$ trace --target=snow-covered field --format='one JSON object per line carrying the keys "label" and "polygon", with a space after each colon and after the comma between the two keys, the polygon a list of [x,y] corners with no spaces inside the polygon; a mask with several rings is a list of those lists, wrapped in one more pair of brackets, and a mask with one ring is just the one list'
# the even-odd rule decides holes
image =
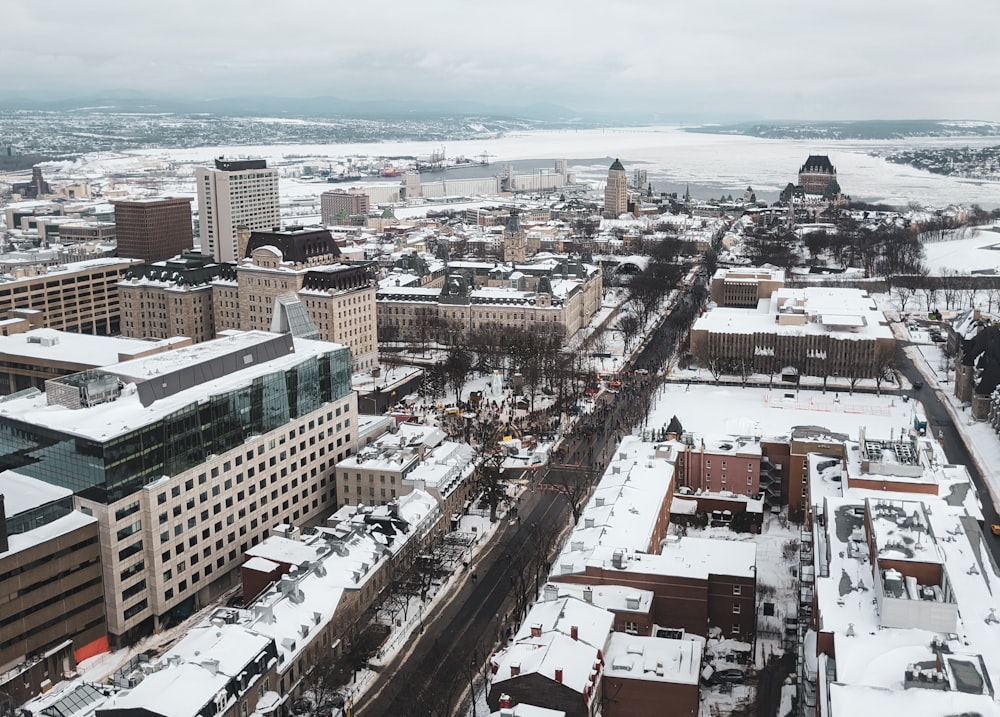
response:
{"label": "snow-covered field", "polygon": [[978,228],[962,231],[957,238],[950,240],[924,243],[925,261],[932,275],[940,275],[944,269],[966,273],[975,271],[1000,268],[1000,227]]}

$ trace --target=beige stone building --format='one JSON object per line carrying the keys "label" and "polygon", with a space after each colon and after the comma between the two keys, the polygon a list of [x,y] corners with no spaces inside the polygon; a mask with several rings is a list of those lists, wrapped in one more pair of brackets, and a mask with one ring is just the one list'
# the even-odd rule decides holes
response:
{"label": "beige stone building", "polygon": [[130,259],[102,258],[51,267],[27,267],[16,272],[14,278],[0,283],[0,316],[10,318],[16,315],[28,319],[32,327],[43,327],[79,333],[110,335],[119,333],[121,313],[118,284],[126,270],[136,262]]}
{"label": "beige stone building", "polygon": [[381,286],[377,295],[379,329],[401,341],[419,341],[425,338],[428,321],[449,325],[455,330],[467,333],[492,324],[522,330],[561,331],[568,339],[585,325],[599,308],[603,294],[602,274],[598,267],[564,260],[546,260],[511,266],[472,262],[454,262],[450,264],[451,271],[442,288],[394,286]]}
{"label": "beige stone building", "polygon": [[620,160],[616,159],[609,169],[605,187],[604,210],[605,216],[615,218],[628,211],[628,183],[625,170]]}
{"label": "beige stone building", "polygon": [[197,343],[214,338],[216,333],[214,320],[212,279],[235,276],[232,265],[216,263],[210,256],[195,252],[187,252],[166,261],[137,265],[130,268],[118,285],[122,311],[121,331],[123,335],[130,337],[163,339],[180,336],[188,337]]}
{"label": "beige stone building", "polygon": [[473,450],[468,444],[445,440],[445,433],[436,427],[402,423],[394,430],[387,433],[336,465],[338,506],[343,507],[353,505],[387,505],[416,490],[424,491],[434,497],[444,515],[461,514],[471,486],[470,477],[475,467]]}
{"label": "beige stone building", "polygon": [[773,292],[784,287],[785,275],[782,269],[747,267],[745,268],[721,268],[716,271],[710,283],[710,298],[718,307],[749,308],[756,308],[760,299],[770,299]]}
{"label": "beige stone building", "polygon": [[227,275],[213,282],[213,312],[215,329],[270,330],[275,322],[275,308],[279,298],[298,297],[317,331],[316,338],[349,346],[354,371],[366,371],[377,363],[377,342],[375,302],[375,284],[371,265],[367,263],[343,263],[339,260],[340,252],[328,230],[293,229],[275,232],[255,232],[241,238],[243,261],[235,267],[234,275]]}

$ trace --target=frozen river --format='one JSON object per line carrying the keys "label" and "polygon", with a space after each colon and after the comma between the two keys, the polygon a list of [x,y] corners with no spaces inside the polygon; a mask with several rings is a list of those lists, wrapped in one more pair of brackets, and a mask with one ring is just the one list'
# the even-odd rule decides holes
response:
{"label": "frozen river", "polygon": [[[555,159],[567,159],[579,181],[602,183],[613,158],[620,158],[630,175],[633,169],[645,169],[656,191],[683,191],[689,185],[694,198],[709,198],[741,193],[751,185],[760,199],[773,200],[788,182],[796,182],[798,168],[810,154],[827,154],[836,167],[842,191],[858,200],[903,205],[913,202],[932,209],[954,204],[977,204],[989,209],[1000,207],[1000,184],[948,177],[885,161],[880,156],[899,148],[996,145],[1000,138],[922,138],[886,141],[781,140],[688,132],[676,127],[619,128],[514,132],[502,136],[446,143],[446,155],[475,158],[488,151],[493,165],[455,171],[496,173],[504,162],[516,162],[516,172],[551,166]],[[321,167],[352,157],[428,156],[442,146],[437,142],[382,142],[370,143],[210,147],[187,149],[150,149],[86,155],[74,162],[54,163],[66,175],[97,177],[155,166],[176,171],[184,184],[196,164],[208,164],[219,155],[263,157],[273,165],[309,164]],[[334,185],[282,182],[283,196],[318,194]]]}

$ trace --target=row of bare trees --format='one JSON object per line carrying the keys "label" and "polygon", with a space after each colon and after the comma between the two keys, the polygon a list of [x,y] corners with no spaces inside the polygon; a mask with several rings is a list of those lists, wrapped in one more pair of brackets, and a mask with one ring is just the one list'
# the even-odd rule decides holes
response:
{"label": "row of bare trees", "polygon": [[778,358],[773,354],[734,356],[711,351],[708,355],[699,357],[717,383],[724,376],[737,376],[743,386],[747,386],[754,374],[768,376],[768,382],[773,384],[774,376],[789,370],[797,379],[801,376],[814,376],[822,378],[824,393],[831,378],[846,379],[852,393],[861,380],[873,380],[879,393],[883,384],[895,381],[896,372],[894,347],[887,343],[877,343],[872,361],[864,361],[859,354],[859,360],[837,365],[828,354],[821,353],[809,355],[803,350],[800,354]]}
{"label": "row of bare trees", "polygon": [[994,308],[1000,309],[1000,275],[978,275],[962,274],[957,271],[944,268],[936,275],[925,273],[894,276],[889,288],[900,307],[900,311],[906,311],[911,300],[918,297],[928,312],[942,304],[946,310],[979,307],[985,301],[987,311],[992,312]]}

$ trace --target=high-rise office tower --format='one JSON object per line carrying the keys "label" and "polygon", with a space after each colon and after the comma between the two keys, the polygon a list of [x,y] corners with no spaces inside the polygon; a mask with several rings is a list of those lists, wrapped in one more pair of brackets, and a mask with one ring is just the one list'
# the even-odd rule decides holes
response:
{"label": "high-rise office tower", "polygon": [[617,217],[628,210],[627,189],[627,179],[625,170],[619,159],[616,159],[609,169],[605,192],[604,212],[606,216]]}
{"label": "high-rise office tower", "polygon": [[[44,394],[8,397],[0,421],[0,466],[63,490],[55,494],[72,499],[72,506],[97,520],[103,578],[107,629],[111,646],[121,646],[154,631],[181,611],[210,603],[237,582],[243,555],[279,525],[308,526],[318,523],[335,505],[335,465],[353,453],[358,400],[350,385],[350,349],[340,345],[259,331],[231,333],[197,345],[124,361],[49,380]],[[18,457],[20,452],[32,453],[29,462]]]}
{"label": "high-rise office tower", "polygon": [[274,230],[280,227],[278,177],[276,169],[268,169],[265,160],[230,160],[216,159],[214,168],[197,168],[196,175],[198,197],[201,253],[214,256],[216,261],[238,262],[237,229],[242,226],[252,230]]}
{"label": "high-rise office tower", "polygon": [[191,217],[190,198],[161,198],[113,202],[115,209],[115,222],[119,257],[139,259],[145,262],[162,261],[191,250],[193,246],[193,234]]}

